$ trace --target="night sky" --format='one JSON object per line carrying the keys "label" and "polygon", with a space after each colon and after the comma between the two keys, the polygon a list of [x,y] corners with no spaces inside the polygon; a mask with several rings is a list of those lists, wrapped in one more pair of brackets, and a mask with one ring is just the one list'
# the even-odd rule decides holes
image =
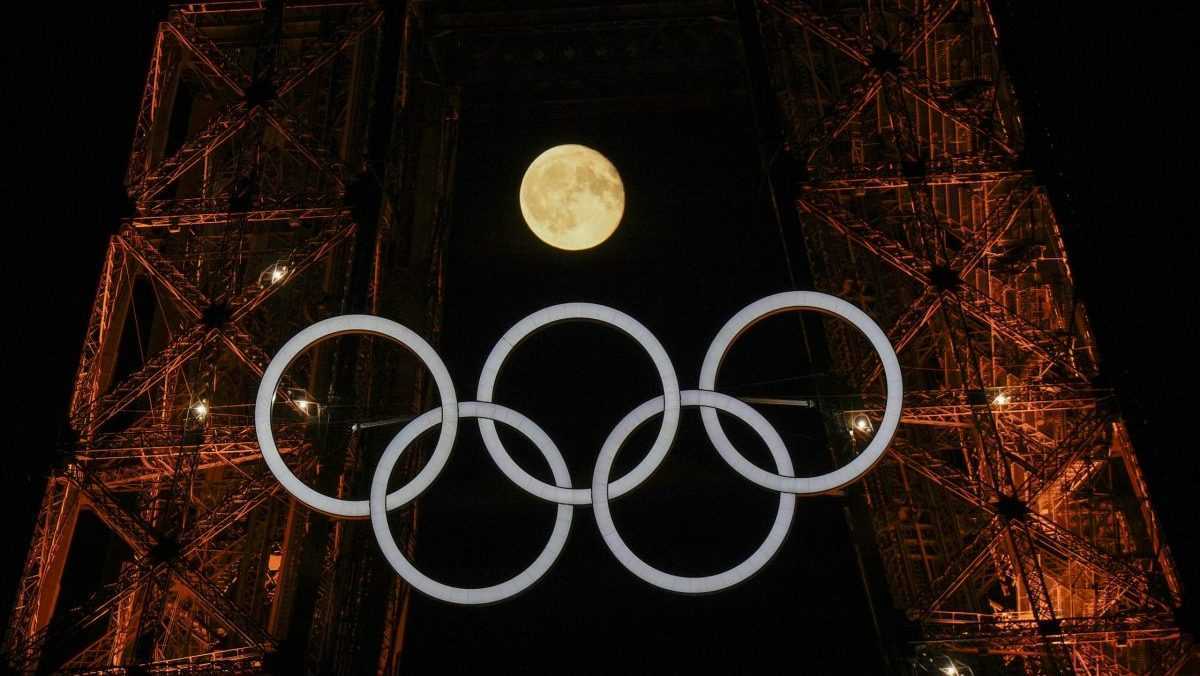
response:
{"label": "night sky", "polygon": [[[704,350],[720,325],[744,303],[789,287],[782,246],[804,259],[798,232],[783,245],[766,207],[745,109],[731,106],[678,118],[652,114],[628,118],[582,115],[566,120],[463,119],[442,352],[465,399],[494,340],[523,315],[555,302],[584,299],[618,306],[646,324],[666,346],[684,386],[694,386]],[[1010,2],[998,6],[1003,54],[1023,105],[1029,164],[1051,192],[1065,235],[1079,294],[1088,305],[1103,360],[1104,380],[1117,391],[1170,544],[1194,599],[1200,581],[1193,499],[1199,460],[1192,440],[1196,384],[1193,351],[1197,341],[1194,113],[1188,105],[1191,17],[1175,6],[1129,4],[1113,15],[1086,3]],[[10,436],[3,476],[8,544],[0,558],[0,605],[7,614],[47,470],[55,461],[79,349],[107,239],[130,210],[121,187],[154,27],[160,7],[84,5],[21,23],[7,69],[8,146],[15,149],[6,183],[8,323],[5,351]],[[757,660],[802,659],[815,671],[871,672],[878,668],[866,602],[837,498],[801,500],[790,538],[764,573],[732,592],[698,599],[678,597],[648,587],[623,570],[602,545],[588,510],[577,510],[572,536],[558,565],[532,592],[504,605],[466,611],[419,598],[412,611],[406,665],[429,667],[447,656],[546,671],[568,658],[607,668],[648,668],[647,655],[693,667]],[[684,574],[710,573],[746,555],[766,532],[775,500],[722,468],[692,411],[684,414],[679,441],[660,474],[613,509],[631,547],[662,567]],[[568,325],[542,334],[523,346],[504,375],[496,398],[539,421],[564,450],[576,485],[587,483],[592,455],[615,420],[659,390],[649,362],[630,341],[597,327]],[[476,433],[464,434],[447,473],[425,500],[420,563],[458,585],[494,583],[529,562],[548,534],[554,510],[519,493],[486,461]],[[621,171],[627,188],[627,219],[608,244],[571,257],[550,250],[522,229],[515,195],[521,172],[538,151],[559,142],[580,142],[604,152]],[[738,350],[778,352],[781,372],[804,371],[804,360],[779,348],[799,330],[796,322],[772,321]],[[820,454],[817,426],[801,422],[784,431],[790,446]],[[727,374],[728,392],[763,375],[733,355]],[[655,431],[636,434],[617,469],[628,468]],[[738,236],[718,242],[695,233],[736,226]],[[547,472],[526,448],[517,458],[535,474]],[[596,424],[578,424],[580,406]]]}

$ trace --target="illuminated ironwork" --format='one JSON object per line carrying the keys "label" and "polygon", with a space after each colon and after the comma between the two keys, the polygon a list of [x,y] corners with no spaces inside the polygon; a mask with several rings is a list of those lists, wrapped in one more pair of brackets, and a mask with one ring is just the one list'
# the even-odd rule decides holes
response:
{"label": "illuminated ironwork", "polygon": [[[1084,307],[1078,302],[1058,225],[1046,195],[1021,166],[1021,119],[997,52],[997,31],[985,0],[908,0],[890,2],[759,0],[755,12],[792,169],[779,172],[791,189],[817,289],[842,295],[876,316],[901,354],[906,386],[905,414],[889,458],[863,485],[881,565],[894,603],[915,625],[917,655],[951,652],[975,669],[1024,669],[1025,673],[1171,674],[1182,669],[1193,649],[1171,619],[1182,593],[1169,551],[1162,540],[1131,445],[1109,392],[1095,388],[1096,357]],[[825,322],[833,364],[852,396],[827,400],[828,407],[846,415],[879,415],[879,366],[867,346],[835,323]]]}
{"label": "illuminated ironwork", "polygon": [[[289,500],[262,463],[252,424],[254,392],[271,353],[300,325],[349,309],[390,313],[436,335],[436,301],[414,305],[412,289],[438,288],[441,217],[432,204],[411,197],[404,163],[423,155],[422,175],[443,178],[429,194],[441,200],[449,159],[444,152],[456,118],[452,101],[433,93],[414,104],[407,84],[414,16],[362,2],[220,3],[175,5],[155,35],[125,186],[137,212],[111,237],[81,355],[69,417],[76,439],[48,483],[2,649],[9,667],[21,673],[56,671],[108,673],[130,668],[146,673],[258,671],[348,673],[393,667],[409,590],[392,576],[374,575],[370,564],[342,565],[347,552],[358,549],[367,524],[330,524]],[[316,351],[286,376],[278,446],[295,472],[327,490],[352,491],[364,438],[330,432],[376,401],[394,411],[421,404],[423,388],[412,376],[373,376],[376,347],[365,343]],[[117,559],[90,588],[68,592],[67,577],[93,579],[80,570],[104,568],[106,557]],[[375,623],[370,637],[355,634],[359,614]],[[411,513],[396,533],[406,543],[414,526]],[[386,285],[411,289],[402,301]]]}
{"label": "illuminated ironwork", "polygon": [[[126,181],[136,211],[109,243],[81,355],[69,416],[77,437],[46,487],[3,645],[4,658],[17,671],[393,672],[400,656],[408,589],[374,556],[368,523],[331,522],[283,499],[256,454],[251,418],[255,387],[274,350],[302,326],[345,311],[388,315],[436,339],[441,325],[442,267],[461,89],[481,111],[513,105],[515,89],[550,111],[625,106],[654,110],[707,106],[763,91],[760,116],[777,109],[786,152],[764,152],[777,196],[794,198],[795,211],[783,209],[787,236],[803,239],[817,288],[865,308],[886,329],[905,369],[905,412],[892,451],[857,492],[876,568],[912,627],[914,655],[899,655],[898,668],[950,665],[964,673],[1173,674],[1195,666],[1194,648],[1171,617],[1183,594],[1124,425],[1108,392],[1094,385],[1095,347],[1049,200],[1021,163],[1021,119],[998,56],[996,28],[986,0],[668,0],[474,13],[458,4],[237,0],[177,5],[155,35]],[[329,424],[425,410],[427,387],[419,369],[396,369],[373,343],[318,351],[286,377],[277,414],[276,441],[292,469],[327,493],[365,495],[361,458],[369,426]],[[862,448],[884,409],[879,370],[865,342],[837,322],[826,322],[827,343],[844,387],[806,399],[746,398],[759,406],[785,403],[820,408],[843,443]],[[72,551],[100,530],[117,542],[114,568],[82,592],[62,582],[91,557]],[[542,47],[563,37],[585,37],[590,49],[571,50],[571,79]],[[704,54],[704,78],[677,77]]]}

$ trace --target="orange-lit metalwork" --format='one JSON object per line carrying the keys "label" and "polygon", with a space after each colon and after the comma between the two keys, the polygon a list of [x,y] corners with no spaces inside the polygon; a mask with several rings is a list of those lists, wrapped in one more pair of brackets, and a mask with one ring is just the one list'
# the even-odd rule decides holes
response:
{"label": "orange-lit metalwork", "polygon": [[[437,153],[453,130],[454,110],[433,94],[419,111],[397,85],[408,78],[400,51],[412,48],[411,15],[360,2],[219,2],[175,6],[156,32],[126,183],[137,211],[111,239],[82,352],[70,413],[77,441],[49,480],[3,646],[9,667],[19,672],[193,671],[354,673],[392,666],[400,643],[407,590],[391,575],[375,576],[370,564],[342,564],[364,524],[328,524],[280,496],[280,488],[261,463],[252,422],[253,393],[271,351],[303,323],[347,309],[394,313],[431,330],[436,321],[423,289],[437,287],[439,182],[426,198],[414,199],[397,180],[407,158],[425,155],[424,175],[446,174],[447,159]],[[328,420],[361,414],[372,397],[394,411],[418,404],[421,390],[410,374],[393,382],[372,374],[373,345],[314,353],[286,384],[292,416],[275,434],[297,471],[318,483],[345,485],[355,481],[357,438],[330,438]],[[372,637],[356,635],[356,615],[373,621]],[[403,275],[407,298],[384,288]],[[340,391],[356,393],[339,406]]]}
{"label": "orange-lit metalwork", "polygon": [[[367,524],[323,519],[285,499],[259,459],[251,420],[255,389],[270,352],[303,325],[342,311],[382,313],[435,337],[440,329],[441,273],[459,105],[455,88],[429,82],[412,71],[427,52],[424,33],[479,30],[476,61],[443,59],[467,88],[507,87],[477,67],[508,34],[493,11],[474,23],[431,2],[381,8],[370,2],[239,0],[177,5],[155,35],[126,183],[137,210],[110,242],[83,347],[70,413],[77,440],[48,482],[3,646],[10,667],[21,673],[57,671],[392,673],[402,649],[409,590],[374,556]],[[1196,666],[1194,648],[1172,619],[1183,593],[1112,393],[1094,386],[1095,348],[1049,200],[1020,162],[1021,120],[997,53],[997,36],[987,0],[766,0],[663,2],[573,8],[556,15],[556,31],[604,29],[619,41],[622,22],[643,28],[669,25],[689,38],[721,31],[721,44],[762,51],[764,86],[784,128],[787,153],[769,156],[779,201],[791,196],[817,288],[859,304],[888,330],[905,368],[906,409],[892,453],[852,495],[867,505],[857,516],[873,540],[864,549],[912,628],[897,667],[924,674],[948,656],[979,673],[1175,674]],[[329,424],[422,409],[426,388],[418,369],[399,367],[370,342],[318,350],[291,373],[276,439],[295,470],[329,493],[361,489],[362,438]],[[882,406],[877,363],[865,342],[832,321],[824,329],[845,392],[818,397],[846,454],[866,440]],[[711,73],[713,92],[690,93],[694,103],[728,93],[745,68]],[[530,58],[530,80],[547,81],[550,66]],[[539,11],[525,9],[516,24],[536,33]],[[605,95],[638,94],[607,77]],[[649,86],[633,101],[661,104]],[[558,104],[570,107],[583,94],[572,89]]]}
{"label": "orange-lit metalwork", "polygon": [[[988,3],[980,0],[820,1],[761,0],[758,7],[759,24],[792,158],[795,202],[817,287],[862,305],[887,328],[905,367],[906,412],[889,459],[862,486],[880,562],[894,603],[915,625],[915,665],[936,665],[941,654],[953,654],[977,672],[1023,668],[1025,673],[1172,674],[1182,670],[1193,649],[1174,623],[1172,609],[1181,602],[1181,589],[1169,551],[1161,537],[1130,442],[1109,392],[1092,387],[1097,362],[1085,311],[1076,298],[1062,239],[1047,196],[1020,165],[1021,120],[997,52],[997,35]],[[862,342],[835,323],[826,324],[833,361],[860,402],[850,414],[879,415],[878,364]]]}

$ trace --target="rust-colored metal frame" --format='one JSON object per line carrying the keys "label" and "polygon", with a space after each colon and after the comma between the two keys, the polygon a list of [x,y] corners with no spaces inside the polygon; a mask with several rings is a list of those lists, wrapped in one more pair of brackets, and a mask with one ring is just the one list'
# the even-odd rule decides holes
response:
{"label": "rust-colored metal frame", "polygon": [[[358,152],[312,126],[307,100],[291,95],[340,58],[364,69],[375,58],[384,10],[368,2],[293,2],[284,8],[253,1],[175,5],[156,33],[125,184],[137,211],[110,240],[84,341],[70,409],[70,422],[78,440],[48,482],[2,648],[8,666],[20,673],[50,670],[103,673],[261,670],[286,630],[286,610],[296,589],[284,588],[299,564],[287,543],[303,539],[307,516],[288,501],[261,462],[249,412],[237,410],[237,402],[221,402],[232,412],[198,416],[188,407],[204,395],[217,371],[240,368],[256,379],[269,361],[268,344],[256,333],[275,296],[286,293],[312,270],[330,276],[336,293],[359,230],[345,197],[356,167],[346,165]],[[91,511],[132,553],[117,578],[75,609],[57,608],[61,580],[81,511]],[[134,278],[149,281],[166,322],[177,325],[160,345],[125,376],[117,377],[116,364]],[[163,141],[184,62],[220,108],[169,153]],[[279,245],[274,265],[285,274],[244,280],[246,232],[254,227],[269,233]],[[296,421],[276,430],[279,445],[301,475],[313,476],[316,463],[308,424]],[[263,157],[271,153],[301,158],[311,179],[291,183],[266,179]],[[221,152],[248,158],[222,186],[217,183],[212,165]],[[81,634],[90,637],[73,655],[45,664],[47,648]],[[208,383],[183,396],[180,378],[190,372]],[[202,248],[204,239],[221,241],[220,256]],[[180,187],[197,174],[203,176],[199,190]],[[270,551],[273,538],[281,538],[282,548]],[[230,151],[240,134],[249,138]],[[343,131],[358,123],[342,120]]]}
{"label": "rust-colored metal frame", "polygon": [[[987,0],[890,0],[883,2],[757,0],[757,16],[794,170],[795,205],[818,288],[859,301],[887,330],[905,365],[906,410],[888,462],[866,482],[864,493],[893,601],[917,626],[914,665],[931,652],[974,654],[976,669],[1023,670],[1027,673],[1178,673],[1195,652],[1172,618],[1183,593],[1111,393],[1092,386],[1097,366],[1085,312],[1075,297],[1062,237],[1045,193],[1022,166],[1020,116],[998,57],[994,21]],[[876,417],[881,410],[877,360],[844,328],[826,323],[830,353],[857,405],[840,400],[831,409]],[[1118,505],[1118,494],[1130,499],[1136,510]],[[847,435],[847,417],[836,437]]]}

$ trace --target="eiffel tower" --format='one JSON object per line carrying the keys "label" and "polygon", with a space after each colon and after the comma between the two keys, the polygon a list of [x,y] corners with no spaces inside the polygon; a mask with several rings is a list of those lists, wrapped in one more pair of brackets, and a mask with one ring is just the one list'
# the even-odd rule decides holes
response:
{"label": "eiffel tower", "polygon": [[[288,499],[261,462],[251,417],[257,384],[273,350],[302,327],[335,313],[368,312],[392,317],[436,340],[440,334],[446,242],[462,96],[504,105],[492,58],[512,52],[526,84],[554,77],[538,43],[565,33],[595,37],[571,64],[574,78],[593,73],[606,88],[568,88],[571,97],[635,95],[650,102],[671,86],[670,69],[693,57],[682,45],[732,43],[740,61],[714,87],[738,77],[755,103],[770,183],[785,233],[803,244],[816,288],[854,301],[887,329],[905,367],[906,413],[888,458],[848,495],[871,594],[881,609],[894,670],[900,673],[1176,674],[1196,665],[1193,644],[1172,619],[1183,593],[1113,393],[1098,386],[1094,342],[1048,196],[1023,165],[1020,111],[998,55],[996,26],[987,0],[785,0],[524,4],[512,13],[463,9],[459,4],[238,0],[174,5],[154,37],[125,185],[136,208],[109,242],[71,400],[72,448],[49,478],[2,646],[7,666],[19,673],[207,672],[346,673],[398,671],[411,590],[376,556],[368,524],[327,519]],[[371,340],[338,339],[313,350],[292,369],[276,403],[277,442],[296,473],[326,492],[345,492],[363,481],[366,437],[339,423],[426,410],[432,397],[425,376]],[[847,458],[865,446],[884,406],[879,370],[866,343],[832,320],[822,327],[841,390],[822,402],[835,454]],[[627,83],[599,55],[638,49],[663,36],[684,35],[659,68],[625,63]],[[396,518],[398,540],[412,546],[419,521],[411,511]],[[88,547],[120,552],[97,568]]]}
{"label": "eiffel tower", "polygon": [[[350,310],[392,314],[436,337],[443,192],[451,168],[456,113],[453,98],[412,78],[407,50],[416,50],[415,14],[360,2],[234,3],[174,5],[156,32],[125,183],[136,210],[109,243],[82,351],[69,415],[75,439],[67,460],[49,478],[4,642],[8,666],[20,673],[130,669],[151,673],[184,671],[358,673],[398,656],[407,594],[390,570],[347,554],[364,545],[365,524],[334,523],[291,502],[261,462],[249,407],[271,350],[313,319]],[[377,346],[361,342],[315,349],[289,377],[281,403],[279,447],[300,474],[331,491],[354,479],[360,440],[333,433],[329,421],[366,414],[368,398],[393,413],[421,407],[422,378],[387,375]],[[82,547],[111,547],[114,540],[124,555],[92,584],[74,584],[98,565]]]}
{"label": "eiffel tower", "polygon": [[[1182,602],[1178,574],[1160,530],[1124,423],[1114,409],[1112,392],[1096,386],[1097,356],[1087,314],[1074,292],[1071,268],[1051,203],[1023,163],[1020,109],[998,53],[996,23],[989,3],[983,0],[882,3],[761,1],[755,6],[768,91],[775,100],[782,152],[774,181],[793,207],[817,287],[856,302],[880,322],[900,354],[907,388],[904,420],[887,461],[861,485],[860,520],[871,534],[877,574],[886,580],[892,602],[907,618],[915,668],[933,673],[987,673],[1174,674],[1183,669],[1195,650],[1174,624],[1172,610]],[[831,322],[826,328],[830,351],[859,403],[845,412],[851,448],[859,446],[882,409],[878,368],[865,343]]]}

